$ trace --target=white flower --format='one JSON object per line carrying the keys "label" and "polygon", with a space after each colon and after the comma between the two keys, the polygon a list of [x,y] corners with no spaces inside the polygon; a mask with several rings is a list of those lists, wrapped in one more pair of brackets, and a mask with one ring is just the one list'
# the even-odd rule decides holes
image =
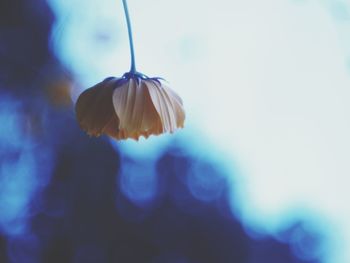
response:
{"label": "white flower", "polygon": [[157,135],[167,132],[173,133],[176,129],[184,126],[185,115],[181,98],[176,93],[166,86],[157,78],[148,78],[142,75],[136,74],[126,74],[121,78],[108,78],[83,92],[79,97],[76,104],[76,113],[78,121],[82,129],[86,131],[89,135],[98,136],[102,134],[106,134],[119,140],[130,138],[138,140],[141,135],[146,138],[151,135]]}

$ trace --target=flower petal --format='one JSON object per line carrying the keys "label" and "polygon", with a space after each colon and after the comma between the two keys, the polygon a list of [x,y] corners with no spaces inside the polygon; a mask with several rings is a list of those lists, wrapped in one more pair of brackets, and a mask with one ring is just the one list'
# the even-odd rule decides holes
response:
{"label": "flower petal", "polygon": [[101,135],[106,127],[110,134],[112,127],[118,127],[119,121],[114,111],[112,100],[111,98],[114,87],[113,86],[114,81],[104,81],[84,91],[79,97],[76,104],[75,108],[78,121],[81,128],[91,135],[97,136]]}
{"label": "flower petal", "polygon": [[130,79],[127,83],[114,90],[113,95],[113,103],[115,111],[120,121],[119,126],[120,131],[118,136],[114,136],[118,139],[132,138],[136,140],[141,136],[145,136],[146,138],[151,134],[159,134],[162,132],[160,119],[148,93],[146,87],[140,82],[135,81],[134,79]]}
{"label": "flower petal", "polygon": [[163,85],[162,85],[156,81],[151,80],[147,80],[143,82],[145,82],[147,87],[154,106],[159,114],[164,130],[168,132],[172,132],[176,130],[176,128],[183,127],[185,118],[185,113],[183,108],[181,99],[175,92]]}

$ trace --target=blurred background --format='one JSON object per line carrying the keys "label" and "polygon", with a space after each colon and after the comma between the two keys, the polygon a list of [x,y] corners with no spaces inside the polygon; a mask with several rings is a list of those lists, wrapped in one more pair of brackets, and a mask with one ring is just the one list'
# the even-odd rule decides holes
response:
{"label": "blurred background", "polygon": [[162,76],[183,99],[187,115],[185,128],[172,135],[153,136],[147,140],[119,142],[105,137],[91,138],[80,130],[75,119],[74,103],[81,92],[109,76],[120,76],[129,69],[129,51],[126,27],[121,1],[113,0],[1,0],[0,5],[0,262],[96,263],[113,262],[196,263],[350,263],[350,209],[349,205],[350,145],[350,90],[350,2],[346,0],[218,0],[214,1],[128,0],[132,20],[138,70],[149,76]]}

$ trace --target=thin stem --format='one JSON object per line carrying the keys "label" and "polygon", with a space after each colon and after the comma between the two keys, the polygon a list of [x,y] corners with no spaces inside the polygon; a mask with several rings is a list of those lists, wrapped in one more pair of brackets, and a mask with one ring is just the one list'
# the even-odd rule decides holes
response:
{"label": "thin stem", "polygon": [[132,73],[136,73],[135,57],[134,52],[133,40],[132,33],[130,18],[128,10],[127,2],[126,0],[122,0],[125,14],[127,24],[129,41],[131,57],[131,67],[130,72]]}

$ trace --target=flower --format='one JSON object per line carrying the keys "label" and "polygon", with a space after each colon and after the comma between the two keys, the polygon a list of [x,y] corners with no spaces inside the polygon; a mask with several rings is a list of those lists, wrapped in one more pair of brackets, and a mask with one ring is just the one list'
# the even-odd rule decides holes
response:
{"label": "flower", "polygon": [[149,78],[142,74],[136,71],[135,57],[130,19],[126,0],[122,0],[127,24],[130,50],[131,64],[130,71],[126,73],[120,78],[110,77],[83,92],[79,97],[76,104],[76,113],[78,121],[82,129],[92,136],[98,136],[102,134],[106,134],[119,140],[122,139],[132,138],[138,140],[141,135],[147,138],[152,134],[157,135],[166,132],[172,133],[178,128],[182,128],[184,124],[185,115],[181,98],[173,91],[164,85],[159,78]]}
{"label": "flower", "polygon": [[111,77],[84,91],[78,98],[75,109],[77,117],[80,127],[92,136],[99,136],[102,134],[106,134],[119,140],[123,139],[132,138],[138,140],[141,135],[147,138],[151,135],[157,135],[167,132],[173,133],[178,128],[182,128],[184,124],[185,115],[181,98],[173,91],[162,83],[159,78],[149,78],[139,73],[132,74],[127,72],[122,78]]}

